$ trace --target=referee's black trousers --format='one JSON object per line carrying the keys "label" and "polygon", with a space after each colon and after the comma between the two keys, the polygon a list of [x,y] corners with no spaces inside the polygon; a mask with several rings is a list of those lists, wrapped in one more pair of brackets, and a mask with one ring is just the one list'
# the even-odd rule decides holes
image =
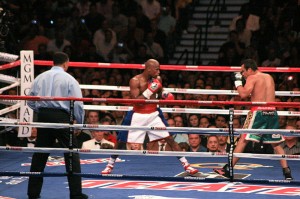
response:
{"label": "referee's black trousers", "polygon": [[[40,147],[53,148],[57,139],[58,141],[57,146],[61,148],[69,148],[69,129],[42,128],[38,128],[37,138],[35,147]],[[39,110],[38,117],[38,122],[51,123],[69,123],[70,118],[69,114],[65,111],[57,109],[51,109],[43,108]],[[81,198],[82,194],[81,177],[73,175],[69,175],[68,179],[70,194],[71,199]],[[49,153],[34,153],[32,159],[30,171],[33,172],[43,172],[49,155]],[[38,198],[40,195],[43,183],[43,177],[33,177],[29,177],[28,190],[28,194],[29,198]],[[80,160],[78,153],[72,153],[73,157],[72,166],[74,173],[81,173]],[[70,164],[69,153],[65,153],[64,155],[66,171],[69,172],[70,170]],[[77,141],[74,134],[73,139],[73,144],[74,148],[77,148]]]}

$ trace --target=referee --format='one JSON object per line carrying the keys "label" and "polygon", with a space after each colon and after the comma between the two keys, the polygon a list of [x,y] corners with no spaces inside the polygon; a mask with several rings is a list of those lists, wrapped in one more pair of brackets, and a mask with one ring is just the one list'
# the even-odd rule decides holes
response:
{"label": "referee", "polygon": [[[61,97],[71,97],[82,98],[81,90],[77,81],[70,75],[66,72],[69,65],[69,58],[67,54],[60,52],[58,52],[53,54],[53,62],[54,66],[49,70],[36,77],[30,90],[29,95],[34,96]],[[38,118],[37,117],[38,122],[49,123],[69,123],[70,118],[69,113],[69,109],[70,101],[28,101],[28,106],[34,110],[37,114]],[[36,144],[35,147],[41,147],[52,148],[55,144],[62,148],[69,148],[69,129],[38,128]],[[81,176],[69,175],[68,179],[70,194],[70,199],[84,199],[89,197],[82,193]],[[27,192],[29,199],[33,199],[40,198],[40,195],[43,183],[43,177],[39,177],[29,176],[28,191]],[[43,172],[49,155],[49,153],[34,153],[32,159],[30,171],[33,172]],[[74,107],[74,116],[77,123],[83,123],[84,116],[83,103],[76,101]],[[78,153],[73,153],[73,160],[72,164],[74,173],[81,173],[80,159]],[[64,153],[65,164],[67,173],[70,171],[70,164],[69,153]],[[74,135],[73,138],[73,147],[78,149],[77,141]]]}

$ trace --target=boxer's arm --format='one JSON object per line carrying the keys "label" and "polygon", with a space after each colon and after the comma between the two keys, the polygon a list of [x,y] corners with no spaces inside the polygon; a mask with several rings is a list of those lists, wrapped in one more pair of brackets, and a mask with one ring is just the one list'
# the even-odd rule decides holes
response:
{"label": "boxer's arm", "polygon": [[145,96],[141,95],[139,87],[139,80],[136,78],[132,78],[129,83],[130,89],[130,94],[132,99],[144,99],[144,97]]}
{"label": "boxer's arm", "polygon": [[251,76],[249,76],[246,81],[246,84],[243,86],[238,86],[237,90],[239,94],[242,99],[245,98],[249,97],[251,94],[254,88],[255,82],[255,78]]}

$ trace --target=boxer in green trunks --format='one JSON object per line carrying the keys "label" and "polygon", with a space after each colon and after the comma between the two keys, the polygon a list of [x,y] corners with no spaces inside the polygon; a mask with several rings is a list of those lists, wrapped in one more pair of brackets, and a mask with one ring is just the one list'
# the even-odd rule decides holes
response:
{"label": "boxer in green trunks", "polygon": [[[271,75],[264,73],[260,72],[255,61],[251,59],[247,59],[242,61],[241,72],[235,72],[235,86],[238,92],[240,97],[243,99],[250,97],[252,102],[275,102],[275,84],[273,79]],[[250,111],[244,124],[244,128],[260,129],[271,128],[278,128],[278,117],[276,111],[274,107],[252,107],[252,111]],[[283,149],[279,144],[284,140],[282,136],[274,134],[272,135],[261,135],[247,134],[245,135],[241,135],[237,144],[235,148],[234,153],[242,153],[246,146],[249,141],[255,141],[257,142],[262,140],[263,142],[271,144],[276,154],[283,154],[285,153]],[[292,180],[291,171],[285,159],[281,159],[280,162],[283,170],[283,174],[286,180]],[[226,177],[229,177],[229,169],[227,163],[223,168],[219,169],[214,169],[215,172]],[[233,159],[233,166],[238,162],[239,158],[235,157]],[[246,80],[244,87],[242,81],[242,80],[243,76]]]}
{"label": "boxer in green trunks", "polygon": [[[275,107],[252,107],[248,114],[244,124],[243,128],[248,129],[277,129],[279,128],[278,115],[276,110]],[[273,144],[280,143],[284,141],[284,138],[279,134],[263,134],[265,135],[257,134],[245,134],[245,139],[249,141],[258,142],[262,142],[266,144]]]}

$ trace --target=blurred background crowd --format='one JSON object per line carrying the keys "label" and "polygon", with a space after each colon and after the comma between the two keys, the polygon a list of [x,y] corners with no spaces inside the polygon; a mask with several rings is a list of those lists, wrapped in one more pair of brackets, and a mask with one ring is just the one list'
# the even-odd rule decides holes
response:
{"label": "blurred background crowd", "polygon": [[[34,50],[35,60],[51,60],[53,52],[61,51],[67,53],[72,61],[119,63],[143,63],[150,58],[155,58],[162,64],[168,64],[173,55],[175,46],[179,43],[180,39],[188,30],[188,20],[191,15],[195,1],[189,0],[25,0],[7,0],[0,2],[1,12],[0,29],[0,51],[16,54],[21,50]],[[242,5],[238,16],[234,17],[228,29],[228,40],[220,46],[218,59],[209,64],[213,66],[239,65],[242,58],[251,58],[256,60],[259,66],[282,67],[300,67],[300,10],[300,2],[296,0],[267,0],[263,1],[255,0],[251,0]],[[235,90],[231,74],[226,72],[207,72],[165,71],[161,70],[161,75],[164,87],[171,88]],[[139,73],[139,70],[120,69],[69,68],[68,72],[74,76],[80,84],[128,86],[130,78]],[[226,128],[228,120],[227,115],[164,113],[165,117],[170,126],[181,127]],[[176,140],[185,151],[226,151],[228,143],[228,136],[200,136],[196,134],[179,134],[173,133]],[[86,111],[86,123],[93,124],[120,124],[126,112],[118,111]],[[271,73],[276,83],[276,91],[299,91],[299,73]],[[85,141],[92,139],[105,139],[111,142],[100,148],[112,148],[116,143],[116,132],[77,131],[77,137],[81,144]],[[216,95],[174,94],[176,99],[191,100],[241,101],[240,96]],[[17,138],[17,129],[3,129],[0,134],[0,145],[29,145],[29,139]],[[84,97],[103,98],[129,98],[129,92],[123,91],[103,91],[95,90],[82,90]],[[280,129],[300,129],[300,117],[294,116],[280,116]],[[297,137],[289,137],[283,145],[288,154],[295,154],[300,153],[300,143]],[[144,149],[169,150],[164,141],[149,144],[125,146],[129,149]],[[260,143],[250,143],[245,152],[266,153],[273,153],[272,148]],[[282,102],[300,102],[300,97],[288,97],[278,96],[275,101]],[[235,116],[234,121],[235,128],[242,128],[245,116]],[[35,76],[48,69],[44,67],[35,67]],[[13,95],[18,94],[18,90],[12,89],[3,94]],[[283,110],[299,112],[299,108],[277,108]],[[6,117],[17,118],[17,112],[10,112]],[[192,108],[212,108],[225,109],[229,107],[201,107]],[[13,69],[7,73],[17,75],[17,69]],[[241,110],[250,108],[236,106],[235,109]],[[103,103],[92,102],[93,105],[107,105]],[[177,108],[190,106],[168,106]]]}

